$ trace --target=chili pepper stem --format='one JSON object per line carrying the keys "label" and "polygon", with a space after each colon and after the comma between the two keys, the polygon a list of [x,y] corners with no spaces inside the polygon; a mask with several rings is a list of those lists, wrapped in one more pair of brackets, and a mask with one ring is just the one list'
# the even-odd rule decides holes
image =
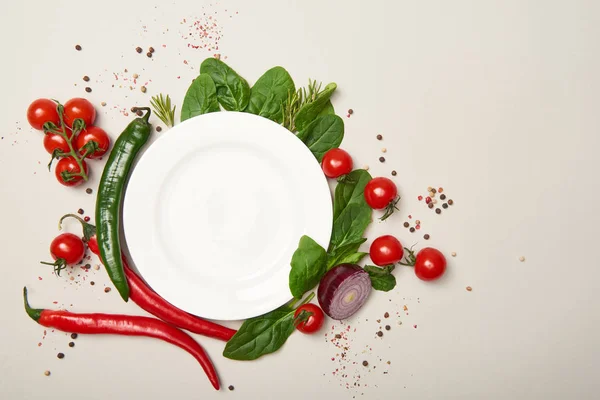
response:
{"label": "chili pepper stem", "polygon": [[43,309],[35,309],[30,306],[28,302],[27,292],[27,288],[25,286],[23,289],[23,296],[25,309],[27,313],[34,321],[38,322],[41,316]]}

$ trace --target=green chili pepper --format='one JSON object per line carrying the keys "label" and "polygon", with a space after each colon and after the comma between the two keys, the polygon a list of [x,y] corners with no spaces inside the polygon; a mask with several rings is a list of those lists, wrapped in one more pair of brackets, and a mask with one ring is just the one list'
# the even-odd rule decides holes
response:
{"label": "green chili pepper", "polygon": [[129,287],[127,282],[121,257],[121,249],[119,237],[120,217],[120,210],[125,183],[128,177],[131,166],[137,154],[149,138],[151,131],[151,126],[148,121],[151,113],[150,108],[137,108],[146,111],[145,115],[132,121],[121,134],[115,143],[105,167],[100,181],[97,198],[96,209],[97,239],[101,257],[110,278],[124,300],[128,302],[129,294]]}

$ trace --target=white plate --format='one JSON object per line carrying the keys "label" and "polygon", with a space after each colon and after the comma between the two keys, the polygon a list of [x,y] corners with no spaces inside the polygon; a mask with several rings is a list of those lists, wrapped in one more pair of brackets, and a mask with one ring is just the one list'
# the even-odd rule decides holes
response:
{"label": "white plate", "polygon": [[272,121],[247,113],[215,112],[190,119],[169,130],[153,143],[140,159],[131,176],[124,199],[123,220],[126,243],[137,269],[150,286],[169,302],[186,311],[206,318],[224,320],[243,319],[259,315],[274,309],[291,299],[288,283],[291,257],[302,235],[309,235],[325,248],[329,244],[332,222],[332,205],[329,187],[317,161],[305,145],[292,133]]}

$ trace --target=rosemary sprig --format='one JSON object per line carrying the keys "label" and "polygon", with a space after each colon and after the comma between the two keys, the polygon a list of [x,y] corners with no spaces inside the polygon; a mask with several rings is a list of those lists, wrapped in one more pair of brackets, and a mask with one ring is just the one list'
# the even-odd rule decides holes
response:
{"label": "rosemary sprig", "polygon": [[321,83],[309,79],[309,83],[307,87],[303,87],[294,92],[289,92],[285,103],[282,106],[283,121],[282,125],[289,130],[293,132],[296,132],[295,119],[298,111],[305,105],[313,102],[321,91]]}
{"label": "rosemary sprig", "polygon": [[158,118],[169,127],[174,126],[175,112],[176,106],[171,106],[171,100],[169,96],[163,97],[163,93],[152,97],[150,102],[153,109]]}

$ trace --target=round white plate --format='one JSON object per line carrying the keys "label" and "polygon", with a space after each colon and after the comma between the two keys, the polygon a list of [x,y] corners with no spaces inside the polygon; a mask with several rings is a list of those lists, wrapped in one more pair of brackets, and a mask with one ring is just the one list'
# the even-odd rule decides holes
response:
{"label": "round white plate", "polygon": [[141,275],[153,289],[168,301],[186,311],[206,318],[224,320],[243,319],[259,315],[274,309],[291,299],[288,283],[291,258],[301,236],[307,234],[326,249],[330,238],[332,222],[332,205],[329,187],[317,161],[307,147],[292,133],[272,121],[248,113],[215,112],[190,119],[167,131],[148,148],[134,169],[127,187],[123,208],[123,222],[126,241],[131,256]]}

